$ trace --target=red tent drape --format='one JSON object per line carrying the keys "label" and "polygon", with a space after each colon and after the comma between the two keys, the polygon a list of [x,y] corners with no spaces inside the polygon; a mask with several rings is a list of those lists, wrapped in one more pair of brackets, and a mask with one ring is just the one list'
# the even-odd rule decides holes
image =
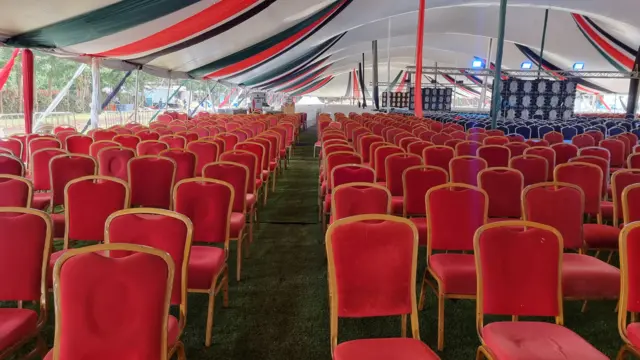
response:
{"label": "red tent drape", "polygon": [[33,123],[34,90],[34,57],[31,50],[25,49],[22,54],[22,81],[23,79],[24,109],[25,133],[32,133]]}
{"label": "red tent drape", "polygon": [[19,49],[14,49],[10,58],[7,62],[0,70],[0,90],[2,90],[4,86],[7,81],[15,62],[15,58],[17,57],[21,50]]}

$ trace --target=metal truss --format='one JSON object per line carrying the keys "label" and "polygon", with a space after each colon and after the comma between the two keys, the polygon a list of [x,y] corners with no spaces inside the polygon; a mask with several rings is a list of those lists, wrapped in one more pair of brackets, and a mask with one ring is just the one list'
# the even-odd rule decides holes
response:
{"label": "metal truss", "polygon": [[[585,71],[563,70],[555,71],[531,69],[532,70],[509,70],[507,69],[502,71],[502,74],[510,77],[529,78],[551,78],[556,79],[561,77],[566,78],[594,78],[617,79],[640,79],[640,71],[629,72],[609,71]],[[494,70],[488,69],[464,68],[440,67],[423,67],[423,75],[429,75],[444,74],[453,76],[456,75],[472,75],[482,77],[487,76],[494,77]],[[415,66],[409,66],[405,69],[410,73],[415,73]]]}

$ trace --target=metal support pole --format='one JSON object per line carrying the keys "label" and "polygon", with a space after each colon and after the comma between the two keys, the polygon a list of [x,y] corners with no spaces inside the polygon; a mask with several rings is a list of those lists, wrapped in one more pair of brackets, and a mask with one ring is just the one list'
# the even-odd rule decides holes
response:
{"label": "metal support pole", "polygon": [[391,34],[391,17],[389,17],[388,22],[388,30],[387,53],[388,57],[387,66],[387,87],[388,85],[387,92],[387,113],[390,113],[391,103],[390,99],[390,95],[392,90],[390,86],[391,82],[391,56],[390,52]]}
{"label": "metal support pole", "polygon": [[191,81],[189,81],[188,86],[189,84],[188,89],[189,93],[187,107],[186,105],[187,113],[188,115],[190,112],[190,108],[192,100],[193,89],[193,85]]}
{"label": "metal support pole", "polygon": [[[640,80],[637,73],[636,73],[636,77],[630,80],[630,84],[627,105],[627,111],[626,118],[632,119],[636,117],[635,116],[639,98],[639,92]],[[636,57],[633,69],[633,71],[637,72],[640,71],[640,49],[639,47]]]}
{"label": "metal support pole", "polygon": [[426,0],[419,0],[418,19],[417,26],[416,47],[415,58],[416,68],[414,94],[414,113],[416,117],[422,118],[423,116],[422,78],[423,56],[424,28],[426,4]]}
{"label": "metal support pole", "polygon": [[134,122],[138,124],[138,120],[139,94],[139,69],[136,70],[135,84],[134,107]]}
{"label": "metal support pole", "polygon": [[167,91],[167,99],[165,105],[165,109],[168,109],[168,103],[169,99],[171,92],[170,94],[171,84],[171,73],[169,72],[168,86]]}
{"label": "metal support pole", "polygon": [[542,37],[540,51],[540,57],[538,63],[538,78],[540,78],[541,68],[542,70],[542,64],[546,39],[547,25],[548,23],[549,9],[546,9],[545,12]]}
{"label": "metal support pole", "polygon": [[360,71],[359,79],[361,87],[362,96],[363,100],[362,107],[364,110],[366,107],[366,102],[365,83],[364,70],[365,66],[364,61],[364,52],[362,55],[362,61],[359,65],[359,73]]}
{"label": "metal support pole", "polygon": [[435,62],[435,69],[434,80],[437,88],[437,84],[438,68],[438,64],[439,63]]}
{"label": "metal support pole", "polygon": [[[484,79],[484,83],[483,85],[482,92],[479,105],[478,110],[484,109],[486,99],[488,84],[488,80],[489,76],[487,74]],[[490,38],[488,48],[486,60],[484,66],[485,69],[489,68],[490,70],[491,58],[492,48],[493,42],[493,38]]]}
{"label": "metal support pole", "polygon": [[373,62],[372,66],[373,78],[373,100],[375,109],[379,111],[379,98],[378,75],[378,47],[377,40],[372,41],[372,46]]}
{"label": "metal support pole", "polygon": [[492,129],[496,129],[498,116],[500,114],[501,100],[500,92],[502,64],[504,48],[505,29],[507,8],[507,0],[501,0],[500,3],[499,18],[498,37],[496,55],[496,62],[492,96],[491,118],[492,117],[491,123]]}

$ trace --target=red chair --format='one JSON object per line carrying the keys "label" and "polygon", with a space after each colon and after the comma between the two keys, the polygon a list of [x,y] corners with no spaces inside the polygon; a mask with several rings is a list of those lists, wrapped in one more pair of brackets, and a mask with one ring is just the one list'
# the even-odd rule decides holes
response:
{"label": "red chair", "polygon": [[4,139],[0,139],[0,149],[4,149],[9,150],[11,154],[18,158],[22,158],[23,150],[23,145],[21,141],[16,139],[10,138],[6,138]]}
{"label": "red chair", "polygon": [[451,140],[447,140],[449,141],[445,142],[444,146],[446,146],[450,147],[454,149],[456,148],[457,144],[464,142],[465,142],[465,140],[457,139],[453,139]]}
{"label": "red chair", "polygon": [[[24,165],[21,160],[17,157],[9,154],[4,153],[0,153],[0,175],[11,175],[23,177],[25,173]],[[43,150],[48,151],[48,148]]]}
{"label": "red chair", "polygon": [[[170,299],[170,304],[179,307],[179,318],[169,315],[166,327],[162,328],[161,336],[167,332],[167,359],[171,358],[173,354],[178,353],[178,359],[186,359],[180,338],[185,329],[187,309],[187,277],[193,230],[191,222],[186,216],[166,210],[142,208],[143,209],[129,209],[116,212],[109,217],[105,225],[105,244],[121,245],[126,244],[141,245],[157,249],[169,255],[175,265],[176,274],[173,278],[170,296],[165,297]],[[125,247],[124,251],[111,251],[111,256],[125,262],[133,255]]]}
{"label": "red chair", "polygon": [[552,131],[545,134],[544,133],[543,139],[547,141],[550,145],[552,145],[565,142],[564,141],[564,137],[562,133],[556,131]]}
{"label": "red chair", "polygon": [[585,147],[580,149],[578,153],[577,157],[588,156],[593,156],[601,158],[607,161],[608,163],[610,160],[610,154],[608,150],[604,148],[600,147],[592,146],[594,147]]}
{"label": "red chair", "polygon": [[195,154],[197,161],[195,171],[195,176],[201,176],[204,166],[209,163],[217,161],[220,153],[219,145],[216,143],[204,140],[196,140],[188,143],[186,149],[191,152]]}
{"label": "red chair", "polygon": [[171,148],[161,152],[159,156],[168,158],[173,159],[176,163],[176,169],[175,178],[174,182],[176,183],[184,179],[191,178],[195,177],[195,172],[197,160],[196,154],[182,148]]}
{"label": "red chair", "polygon": [[375,171],[366,165],[358,164],[342,164],[333,166],[327,187],[327,193],[324,199],[322,214],[325,219],[330,214],[332,201],[331,200],[331,196],[333,189],[337,186],[348,183],[357,182],[362,182],[375,183]]}
{"label": "red chair", "polygon": [[484,145],[479,148],[478,147],[477,156],[485,160],[489,168],[494,167],[507,167],[509,163],[511,156],[510,150],[506,146],[496,145]]}
{"label": "red chair", "polygon": [[574,136],[571,140],[572,144],[574,145],[579,149],[596,146],[596,143],[593,137],[587,134],[581,134]]}
{"label": "red chair", "polygon": [[439,146],[444,146],[445,143],[454,138],[450,135],[445,133],[437,133],[431,137],[431,140],[427,140]]}
{"label": "red chair", "polygon": [[[4,305],[0,308],[2,331],[0,335],[0,358],[11,358],[19,354],[22,359],[25,355],[23,349],[36,338],[36,346],[26,358],[30,358],[37,354],[42,357],[47,353],[46,344],[41,334],[46,324],[47,312],[47,292],[44,275],[46,274],[52,243],[52,224],[48,215],[40,211],[31,209],[15,207],[1,207],[0,212],[0,266],[0,270],[4,275],[0,280],[0,300]],[[37,311],[21,306],[23,301],[28,302],[36,302]],[[17,302],[21,305],[16,307],[8,307],[10,302]]]}
{"label": "red chair", "polygon": [[480,142],[468,140],[460,143],[456,144],[455,148],[455,152],[456,156],[460,157],[461,156],[476,156],[477,152],[477,149],[481,147],[482,145]]}
{"label": "red chair", "polygon": [[490,136],[486,133],[480,133],[474,132],[476,133],[469,133],[466,138],[469,141],[473,141],[478,142],[482,144],[485,139],[489,137]]}
{"label": "red chair", "polygon": [[237,281],[241,281],[242,251],[248,251],[248,245],[245,241],[245,249],[243,249],[243,245],[245,234],[245,227],[247,208],[247,190],[249,186],[250,176],[249,178],[250,171],[248,167],[239,163],[219,161],[207,164],[203,170],[203,176],[207,178],[227,182],[234,188],[234,197],[230,225],[230,240],[237,240],[237,262],[236,277]]}
{"label": "red chair", "polygon": [[551,146],[549,142],[547,140],[541,139],[528,139],[525,143],[531,146],[532,147],[547,147]]}
{"label": "red chair", "polygon": [[[173,193],[173,202],[175,211],[188,217],[193,225],[193,243],[189,259],[188,286],[189,292],[209,294],[208,303],[205,346],[211,346],[213,324],[213,317],[215,296],[223,291],[223,306],[228,307],[228,293],[229,283],[228,264],[230,232],[232,213],[232,208],[234,201],[234,190],[232,185],[223,181],[202,178],[182,180],[175,185]],[[223,245],[222,247],[197,245],[195,243]]]}
{"label": "red chair", "polygon": [[164,136],[160,136],[159,141],[164,142],[168,144],[169,148],[185,148],[186,144],[187,144],[187,140],[185,137],[177,135],[162,135]]}
{"label": "red chair", "polygon": [[390,156],[396,154],[404,154],[404,151],[400,147],[389,145],[376,148],[373,160],[374,160],[373,167],[376,174],[376,181],[384,183],[386,182],[387,175],[386,170],[386,159]]}
{"label": "red chair", "polygon": [[[636,169],[621,169],[612,174],[611,180],[612,195],[613,209],[613,214],[611,218],[613,221],[613,228],[620,228],[620,220],[623,220],[623,192],[627,187],[637,185],[635,184],[640,184],[640,170]],[[629,224],[622,221],[622,224],[627,225]]]}
{"label": "red chair", "polygon": [[555,151],[556,165],[567,163],[572,158],[577,156],[579,151],[578,147],[572,144],[562,143],[558,143],[560,144],[555,144],[550,147]]}
{"label": "red chair", "polygon": [[135,150],[138,156],[155,155],[159,155],[161,152],[169,149],[169,145],[165,142],[157,140],[145,140],[138,143]]}
{"label": "red chair", "polygon": [[488,167],[486,160],[475,156],[457,156],[452,159],[449,164],[449,173],[451,178],[451,182],[458,183],[469,184],[467,185],[477,186],[478,173]]}
{"label": "red chair", "polygon": [[399,147],[400,147],[406,152],[408,152],[409,146],[414,143],[422,142],[423,141],[418,138],[414,137],[406,137],[399,141]]}
{"label": "red chair", "polygon": [[128,181],[128,162],[135,157],[135,153],[132,149],[120,147],[109,147],[101,150],[98,154],[97,159],[99,170],[99,175],[104,176],[117,178],[124,181]]}
{"label": "red chair", "polygon": [[[418,317],[415,295],[415,286],[418,251],[417,231],[408,220],[384,215],[363,215],[338,221],[331,226],[326,235],[328,265],[331,321],[331,349],[334,360],[385,359],[403,359],[430,360],[439,358],[429,347],[420,341]],[[339,318],[353,318],[391,316],[401,315],[403,325],[400,338],[384,338],[348,341],[338,344],[338,330]],[[406,316],[410,314],[411,326],[411,338],[406,338]],[[389,256],[389,249],[393,249],[395,256]]]}
{"label": "red chair", "polygon": [[161,135],[157,132],[149,130],[143,130],[136,132],[134,135],[140,138],[142,143],[142,141],[156,140],[159,140],[160,136]]}
{"label": "red chair", "polygon": [[136,157],[129,160],[128,165],[128,181],[131,191],[131,205],[134,207],[151,207],[165,209],[171,208],[171,193],[175,180],[175,176],[177,165],[175,161],[171,158],[150,155]]}
{"label": "red chair", "polygon": [[548,167],[547,160],[541,156],[533,155],[523,155],[511,158],[509,165],[509,167],[518,171],[523,175],[524,187],[535,184],[548,181]]}
{"label": "red chair", "polygon": [[492,130],[487,130],[486,133],[488,135],[491,137],[504,137],[505,135],[505,134],[503,130],[495,129],[490,129]]}
{"label": "red chair", "polygon": [[603,133],[597,130],[588,130],[590,131],[586,131],[585,134],[591,136],[593,139],[594,137],[595,144],[599,144],[605,137]]}
{"label": "red chair", "polygon": [[122,134],[114,137],[113,140],[114,141],[118,143],[122,146],[126,148],[129,148],[135,151],[136,147],[141,142],[140,138],[134,135],[126,134]]}
{"label": "red chair", "polygon": [[[584,193],[580,186],[569,183],[551,182],[529,186],[523,192],[523,213],[525,220],[532,221],[550,226],[558,230],[562,234],[564,250],[578,250],[580,253],[564,253],[562,260],[562,292],[565,299],[617,299],[620,291],[620,275],[618,269],[594,257],[583,254],[584,244],[583,235]],[[594,168],[599,171],[598,167],[588,164],[584,164]],[[571,166],[563,163],[559,168]]]}
{"label": "red chair", "polygon": [[[631,153],[632,147],[631,140],[623,134],[613,136],[608,139],[613,140],[618,140],[623,142],[624,146],[624,158],[626,159],[627,156]],[[632,145],[635,146],[635,143]]]}
{"label": "red chair", "polygon": [[[66,151],[54,148],[52,149],[41,149],[32,154],[31,159],[31,178],[36,192],[33,197],[32,206],[37,209],[45,209],[50,205],[51,197],[51,179],[49,163],[52,158],[56,156],[66,154]],[[0,160],[4,158],[0,153]]]}
{"label": "red chair", "polygon": [[[602,185],[601,201],[607,195],[609,182],[609,178],[607,174],[609,174],[609,161],[601,157],[595,156],[589,156],[583,155],[570,159],[569,163],[573,163],[577,162],[586,163],[592,164],[597,166],[601,169],[603,176],[601,185]],[[612,217],[613,209],[611,202],[602,202],[601,206],[608,208],[605,210],[608,215],[608,219]]]}
{"label": "red chair", "polygon": [[79,134],[75,134],[66,138],[64,144],[65,144],[65,148],[69,153],[76,154],[81,154],[90,155],[90,147],[94,141],[91,137]]}
{"label": "red chair", "polygon": [[522,173],[515,169],[503,167],[491,167],[478,172],[478,186],[487,193],[489,200],[489,211],[488,209],[489,222],[501,221],[505,219],[521,218],[522,212],[521,194],[524,187],[524,178]]}
{"label": "red chair", "polygon": [[392,197],[390,192],[386,187],[373,183],[361,183],[360,182],[343,184],[335,187],[332,194],[332,200],[331,223],[341,219],[357,215],[372,214],[390,214],[391,210],[391,201]]}
{"label": "red chair", "polygon": [[404,199],[402,178],[405,170],[410,167],[422,165],[422,158],[416,154],[399,153],[388,155],[385,161],[385,166],[386,186],[389,190],[392,196],[392,214],[402,214],[403,208],[403,197]]}
{"label": "red chair", "polygon": [[468,134],[485,133],[486,133],[487,130],[483,128],[471,128],[467,130]]}
{"label": "red chair", "polygon": [[526,139],[525,138],[523,135],[517,134],[511,134],[506,136],[509,139],[510,143],[524,143]]}
{"label": "red chair", "polygon": [[[325,159],[324,170],[326,174],[331,174],[333,170],[336,166],[347,164],[362,164],[362,159],[356,152],[339,151],[328,155]],[[322,205],[325,197],[328,193],[329,189],[327,179],[322,179],[320,183],[318,194],[318,198],[319,214],[322,220],[323,230],[326,225],[326,218],[322,214]]]}
{"label": "red chair", "polygon": [[432,146],[424,149],[422,154],[424,165],[431,166],[435,166],[441,168],[448,173],[449,170],[449,162],[454,158],[455,154],[453,149],[449,147],[441,146]]}
{"label": "red chair", "polygon": [[[64,210],[64,238],[62,250],[52,253],[50,259],[47,285],[50,289],[52,285],[52,270],[56,262],[70,247],[72,242],[92,242],[103,243],[105,223],[110,215],[117,211],[129,208],[130,204],[130,189],[126,182],[117,178],[102,176],[84,176],[69,181],[65,188]],[[59,222],[53,225],[58,226]]]}
{"label": "red chair", "polygon": [[[259,143],[263,145],[268,154],[269,168],[268,174],[263,174],[263,178],[265,178],[265,181],[271,178],[271,190],[275,191],[277,173],[279,160],[278,155],[278,147],[277,138],[268,134],[264,134],[266,135],[261,135],[252,139],[253,142]],[[220,148],[221,152],[224,149]]]}
{"label": "red chair", "polygon": [[[618,329],[624,344],[619,351],[616,359],[622,360],[627,358],[626,355],[631,352],[636,358],[640,356],[640,342],[637,336],[640,324],[637,321],[637,317],[636,313],[640,312],[639,303],[640,305],[638,290],[635,285],[640,279],[637,277],[640,272],[638,268],[638,255],[640,251],[638,244],[640,238],[638,229],[640,223],[635,222],[625,226],[622,230],[620,237],[620,269],[622,282],[618,313]],[[629,315],[631,312],[631,322],[628,321]]]}
{"label": "red chair", "polygon": [[199,138],[198,134],[196,132],[190,131],[183,131],[181,132],[177,132],[176,135],[179,136],[183,136],[187,141],[187,143],[194,141],[197,141]]}
{"label": "red chair", "polygon": [[538,146],[534,146],[525,150],[524,155],[534,155],[543,157],[547,160],[548,168],[548,181],[553,180],[553,174],[556,164],[556,154],[553,148],[547,147]]}
{"label": "red chair", "polygon": [[430,142],[426,141],[420,141],[409,144],[406,151],[408,153],[415,154],[421,156],[424,149],[431,146],[434,146],[434,144]]}
{"label": "red chair", "polygon": [[367,135],[360,137],[358,147],[357,146],[358,153],[362,156],[364,163],[370,163],[370,148],[373,143],[379,142],[383,142],[385,140],[381,136],[373,135]]}
{"label": "red chair", "polygon": [[27,152],[28,154],[27,137],[30,135],[24,134],[14,134],[8,137],[11,139],[19,140],[22,145],[22,151],[21,156],[18,157],[25,163],[27,162],[29,158]]}
{"label": "red chair", "polygon": [[433,142],[432,139],[437,133],[437,132],[430,130],[426,130],[424,131],[423,131],[416,135],[421,139],[421,140],[429,142]]}
{"label": "red chair", "polygon": [[599,145],[604,148],[608,150],[610,154],[610,167],[613,169],[621,168],[624,167],[626,158],[625,153],[625,144],[621,140],[611,139],[606,139],[601,141]]}
{"label": "red chair", "polygon": [[220,139],[225,143],[225,147],[224,151],[228,151],[234,149],[235,145],[240,142],[237,135],[236,135],[232,133],[222,133],[216,136],[216,137]]}
{"label": "red chair", "polygon": [[[88,155],[74,154],[63,154],[52,157],[49,162],[51,187],[51,209],[64,204],[65,188],[70,181],[81,177],[97,175],[98,169],[98,164],[96,160]],[[54,222],[54,238],[59,233],[57,221],[57,213],[51,216]],[[60,231],[63,237],[64,228]]]}
{"label": "red chair", "polygon": [[511,157],[514,157],[523,155],[525,150],[531,147],[527,144],[523,142],[511,142],[503,146],[507,147],[510,151]]}
{"label": "red chair", "polygon": [[249,215],[249,243],[247,247],[253,242],[253,226],[258,213],[257,204],[260,189],[258,186],[263,184],[256,181],[260,179],[260,161],[254,153],[243,150],[234,150],[225,152],[220,155],[220,161],[225,162],[230,162],[244,165],[249,170],[245,200],[246,198],[246,210]]}
{"label": "red chair", "polygon": [[424,201],[426,193],[432,188],[439,185],[446,184],[448,180],[447,172],[438,167],[420,165],[407,168],[403,173],[403,191],[404,195],[403,204],[403,217],[409,217],[409,219],[418,229],[420,245],[426,246],[427,242],[427,225],[425,201]]}
{"label": "red chair", "polygon": [[33,139],[28,142],[28,151],[27,155],[29,159],[33,153],[39,150],[44,149],[56,148],[57,149],[62,149],[62,145],[59,140],[54,138],[44,137],[38,137]]}
{"label": "red chair", "polygon": [[17,207],[30,208],[33,195],[33,185],[28,179],[18,176],[12,175],[0,174],[0,207]]}
{"label": "red chair", "polygon": [[627,158],[627,168],[632,169],[640,169],[640,153],[631,153]]}
{"label": "red chair", "polygon": [[486,146],[488,145],[492,145],[503,146],[509,143],[510,143],[509,138],[505,136],[489,136],[483,140],[482,144]]}
{"label": "red chair", "polygon": [[[563,237],[557,230],[549,226],[528,221],[509,221],[482,226],[475,235],[474,244],[478,278],[476,323],[477,331],[482,343],[477,352],[477,359],[594,359],[604,360],[608,358],[575,333],[563,326],[563,297],[561,283]],[[555,317],[555,323],[532,321],[517,321],[519,316]],[[485,325],[484,314],[495,316],[511,316],[513,321],[495,321]],[[553,344],[553,346],[545,346],[541,344]]]}
{"label": "red chair", "polygon": [[118,133],[112,130],[108,130],[98,129],[91,134],[92,137],[95,142],[102,141],[111,141],[115,137],[119,134]]}
{"label": "red chair", "polygon": [[[419,309],[424,308],[427,286],[432,287],[437,294],[438,302],[438,348],[440,352],[444,347],[444,302],[446,298],[465,299],[475,299],[476,291],[476,279],[475,262],[473,254],[455,253],[451,251],[472,251],[474,234],[476,230],[486,223],[489,203],[488,196],[484,190],[469,185],[456,183],[450,183],[431,188],[426,195],[426,205],[428,225],[427,252],[427,267],[422,282]],[[437,286],[427,279],[428,273],[435,279]],[[433,250],[442,250],[447,252],[434,254]]]}
{"label": "red chair", "polygon": [[[250,140],[236,145],[235,150],[247,151],[255,155],[258,160],[258,166],[255,183],[257,189],[261,189],[264,184],[263,193],[263,205],[266,205],[268,193],[269,168],[268,145],[263,142],[253,141],[255,139],[250,139]],[[203,161],[203,167],[205,164]]]}
{"label": "red chair", "polygon": [[[152,129],[160,135],[160,137],[167,135],[173,135],[174,132],[171,130],[167,128],[161,127],[157,128],[154,128]],[[161,138],[157,139],[160,140],[160,139]]]}
{"label": "red chair", "polygon": [[122,146],[118,143],[113,141],[105,140],[101,140],[103,141],[96,141],[91,144],[89,150],[89,155],[95,158],[97,158],[99,151],[105,148],[110,147],[120,147]]}

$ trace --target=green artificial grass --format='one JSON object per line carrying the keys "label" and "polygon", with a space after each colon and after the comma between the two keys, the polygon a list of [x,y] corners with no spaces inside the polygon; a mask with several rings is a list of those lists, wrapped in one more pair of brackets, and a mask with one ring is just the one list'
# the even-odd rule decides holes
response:
{"label": "green artificial grass", "polygon": [[[240,360],[323,360],[330,359],[329,318],[324,237],[317,216],[317,197],[318,163],[312,156],[315,133],[313,128],[302,134],[289,168],[279,175],[275,193],[270,193],[267,207],[261,209],[260,221],[250,253],[250,258],[243,261],[243,280],[239,283],[235,281],[235,244],[232,244],[230,260],[230,307],[222,308],[221,297],[216,298],[212,347],[205,348],[204,343],[207,303],[207,296],[203,294],[189,294],[187,327],[182,339],[186,347],[187,358],[191,360],[229,359]],[[580,313],[582,302],[565,302],[565,323],[610,357],[614,357],[621,344],[617,328],[617,315],[614,302],[610,301],[590,302],[586,313]],[[445,351],[439,354],[444,359],[474,359],[479,342],[475,328],[475,300],[447,300],[445,304]],[[341,320],[339,324],[339,341],[371,337],[392,337],[400,335],[400,317],[386,318]],[[436,345],[437,317],[436,297],[429,291],[425,309],[419,313],[421,339],[434,349]],[[425,251],[421,249],[419,256],[418,292],[424,268]],[[46,339],[51,347],[53,341],[53,311],[46,332]]]}

